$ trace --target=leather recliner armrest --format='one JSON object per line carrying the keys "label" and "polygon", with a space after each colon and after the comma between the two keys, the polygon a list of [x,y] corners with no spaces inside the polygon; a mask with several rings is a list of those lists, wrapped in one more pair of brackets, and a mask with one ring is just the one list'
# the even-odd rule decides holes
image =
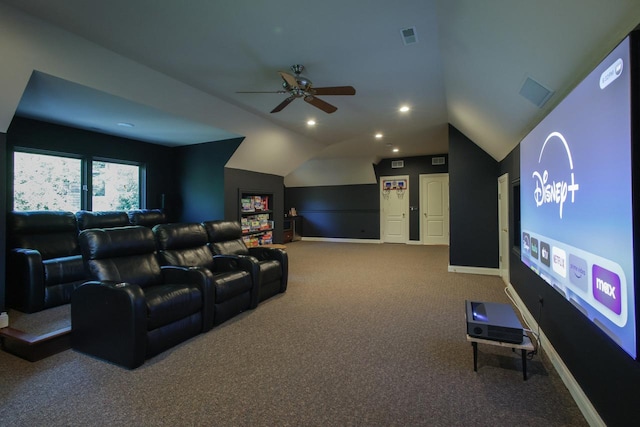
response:
{"label": "leather recliner armrest", "polygon": [[139,286],[127,283],[88,281],[72,292],[71,303],[71,310],[72,332],[71,337],[72,347],[77,350],[112,362],[130,369],[143,365],[146,355],[146,339],[147,311],[144,293]]}
{"label": "leather recliner armrest", "polygon": [[17,309],[26,313],[32,313],[44,309],[45,289],[44,274],[42,257],[39,251],[32,249],[17,248],[10,250],[7,265],[7,298],[9,305]]}
{"label": "leather recliner armrest", "polygon": [[213,255],[214,263],[214,268],[216,272],[224,272],[240,270],[246,271],[252,274],[257,267],[257,260],[252,257],[241,255]]}
{"label": "leather recliner armrest", "polygon": [[282,275],[281,292],[287,291],[286,290],[288,282],[288,255],[286,251],[282,249],[278,248],[260,247],[253,247],[248,249],[251,256],[255,257],[262,261],[267,260],[274,260],[279,261],[282,269]]}
{"label": "leather recliner armrest", "polygon": [[241,255],[213,255],[215,271],[233,271],[238,270],[246,271],[250,273],[253,285],[252,286],[250,308],[252,309],[257,307],[259,300],[259,260],[253,256]]}

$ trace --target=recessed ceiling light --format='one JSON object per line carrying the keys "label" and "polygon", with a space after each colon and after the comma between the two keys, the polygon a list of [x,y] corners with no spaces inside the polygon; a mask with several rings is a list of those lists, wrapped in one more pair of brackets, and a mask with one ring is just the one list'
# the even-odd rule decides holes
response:
{"label": "recessed ceiling light", "polygon": [[308,120],[307,123],[307,125],[311,126],[315,126],[316,125],[316,121],[314,120]]}
{"label": "recessed ceiling light", "polygon": [[117,124],[118,126],[131,128],[135,126],[134,124],[126,122],[118,122]]}
{"label": "recessed ceiling light", "polygon": [[384,136],[383,135],[382,133],[376,133],[375,136],[375,138],[380,139]]}
{"label": "recessed ceiling light", "polygon": [[404,105],[399,108],[400,113],[401,112],[408,112],[410,109],[410,107],[406,105]]}
{"label": "recessed ceiling light", "polygon": [[399,152],[399,149],[398,148],[394,148],[392,151],[395,153]]}

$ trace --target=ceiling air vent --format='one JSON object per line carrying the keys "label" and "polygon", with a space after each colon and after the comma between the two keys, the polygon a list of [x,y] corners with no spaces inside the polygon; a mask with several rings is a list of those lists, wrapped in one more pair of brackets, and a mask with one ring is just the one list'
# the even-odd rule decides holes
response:
{"label": "ceiling air vent", "polygon": [[519,92],[522,96],[531,102],[539,108],[543,106],[554,93],[530,77],[526,77],[526,78]]}
{"label": "ceiling air vent", "polygon": [[445,157],[433,157],[432,160],[432,165],[444,165],[445,163]]}
{"label": "ceiling air vent", "polygon": [[417,34],[414,26],[409,28],[406,28],[401,30],[402,39],[405,46],[406,45],[413,44],[417,42]]}
{"label": "ceiling air vent", "polygon": [[404,166],[404,161],[402,160],[391,161],[391,168],[403,168]]}

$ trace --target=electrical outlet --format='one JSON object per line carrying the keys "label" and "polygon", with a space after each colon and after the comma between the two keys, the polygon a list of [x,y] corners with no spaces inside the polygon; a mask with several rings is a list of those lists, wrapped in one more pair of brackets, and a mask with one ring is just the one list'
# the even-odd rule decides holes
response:
{"label": "electrical outlet", "polygon": [[0,315],[0,328],[5,328],[9,326],[9,317],[7,313],[6,312],[2,312]]}

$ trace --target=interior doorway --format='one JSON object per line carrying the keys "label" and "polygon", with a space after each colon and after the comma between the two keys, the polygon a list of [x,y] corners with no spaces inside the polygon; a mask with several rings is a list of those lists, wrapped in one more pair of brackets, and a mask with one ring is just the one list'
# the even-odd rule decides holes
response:
{"label": "interior doorway", "polygon": [[402,176],[388,176],[380,177],[380,231],[381,241],[385,243],[407,243],[409,234],[409,176],[404,175]]}
{"label": "interior doorway", "polygon": [[450,238],[449,217],[449,174],[426,174],[420,176],[420,226],[422,243],[426,245],[449,245]]}
{"label": "interior doorway", "polygon": [[498,178],[498,209],[499,231],[499,263],[500,275],[505,283],[508,284],[510,280],[509,267],[509,253],[510,255],[509,243],[509,177],[507,172]]}

